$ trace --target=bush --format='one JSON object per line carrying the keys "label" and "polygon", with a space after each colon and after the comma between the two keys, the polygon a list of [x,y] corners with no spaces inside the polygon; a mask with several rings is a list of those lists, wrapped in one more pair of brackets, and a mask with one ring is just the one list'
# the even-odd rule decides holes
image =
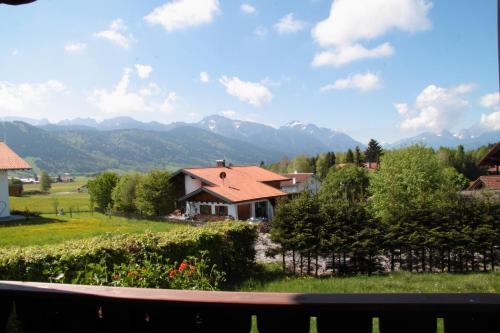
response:
{"label": "bush", "polygon": [[92,264],[98,264],[110,268],[124,264],[143,261],[145,254],[158,255],[173,262],[180,262],[189,257],[198,255],[202,251],[207,251],[207,259],[227,275],[228,280],[240,278],[249,272],[253,266],[255,257],[254,245],[256,238],[255,227],[245,223],[237,222],[220,222],[201,227],[163,233],[149,233],[138,235],[104,236],[74,241],[48,246],[37,246],[24,248],[18,247],[0,248],[0,280],[11,280],[49,282],[57,275],[63,274],[64,278],[61,282],[70,283],[78,278],[78,272],[85,271]]}

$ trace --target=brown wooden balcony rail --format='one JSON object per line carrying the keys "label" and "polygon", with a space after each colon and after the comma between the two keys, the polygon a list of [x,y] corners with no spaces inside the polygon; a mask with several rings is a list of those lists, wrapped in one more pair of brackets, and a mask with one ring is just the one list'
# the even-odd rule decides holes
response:
{"label": "brown wooden balcony rail", "polygon": [[379,317],[379,328],[381,333],[425,332],[436,332],[436,318],[444,318],[445,333],[464,332],[500,332],[500,294],[306,294],[284,293],[215,292],[103,287],[75,285],[0,281],[0,332],[4,332],[14,302],[17,316],[25,333],[36,332],[215,332],[249,333],[251,328],[251,316],[256,314],[259,333],[300,332],[309,332],[310,316],[317,317],[317,332],[372,332],[373,318]]}

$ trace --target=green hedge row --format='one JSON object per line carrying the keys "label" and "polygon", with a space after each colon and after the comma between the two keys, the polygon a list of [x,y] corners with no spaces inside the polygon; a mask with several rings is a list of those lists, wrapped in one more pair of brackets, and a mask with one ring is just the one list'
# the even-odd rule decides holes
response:
{"label": "green hedge row", "polygon": [[254,244],[257,236],[255,227],[246,223],[236,222],[218,222],[199,227],[186,229],[164,233],[150,233],[134,235],[111,235],[79,240],[70,241],[55,245],[45,246],[0,248],[0,280],[7,280],[48,282],[57,272],[65,274],[65,281],[71,280],[75,272],[84,271],[91,263],[101,263],[112,267],[116,264],[128,263],[133,260],[138,261],[145,257],[144,253],[156,253],[168,258],[173,262],[179,262],[189,256],[198,256],[200,251],[208,251],[207,258],[221,270],[225,272],[228,280],[238,278],[247,273],[254,263],[255,255]]}

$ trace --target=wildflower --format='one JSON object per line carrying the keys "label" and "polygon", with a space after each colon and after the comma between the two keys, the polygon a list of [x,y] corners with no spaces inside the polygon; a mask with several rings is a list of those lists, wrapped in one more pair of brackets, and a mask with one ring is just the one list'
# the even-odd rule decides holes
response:
{"label": "wildflower", "polygon": [[173,278],[174,278],[177,272],[175,269],[171,269],[168,273],[168,277],[172,279]]}

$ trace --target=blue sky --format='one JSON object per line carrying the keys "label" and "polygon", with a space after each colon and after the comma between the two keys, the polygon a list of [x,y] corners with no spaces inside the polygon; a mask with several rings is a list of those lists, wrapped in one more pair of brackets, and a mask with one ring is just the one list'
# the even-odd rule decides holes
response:
{"label": "blue sky", "polygon": [[385,143],[426,131],[457,131],[474,125],[489,129],[500,129],[496,23],[496,1],[438,0],[334,0],[270,1],[179,0],[169,1],[80,0],[66,1],[40,0],[32,4],[18,7],[0,6],[0,116],[17,116],[58,120],[78,117],[107,118],[124,115],[147,121],[196,121],[207,115],[217,114],[279,126],[294,119],[344,131],[364,143],[372,136]]}

